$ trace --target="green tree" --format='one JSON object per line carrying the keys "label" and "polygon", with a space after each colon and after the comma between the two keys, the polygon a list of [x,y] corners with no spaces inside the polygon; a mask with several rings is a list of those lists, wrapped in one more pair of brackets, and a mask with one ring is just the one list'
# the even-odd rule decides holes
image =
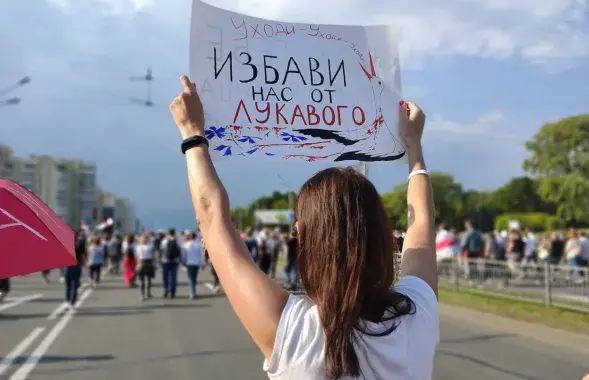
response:
{"label": "green tree", "polygon": [[490,194],[486,202],[486,207],[496,215],[506,213],[521,213],[536,212],[555,213],[555,206],[547,202],[540,196],[538,189],[539,185],[536,181],[528,177],[520,177],[513,179],[506,184]]}
{"label": "green tree", "polygon": [[434,193],[434,202],[436,209],[435,218],[437,223],[443,222],[454,227],[460,227],[463,222],[462,218],[463,200],[463,189],[461,184],[456,182],[451,174],[439,172],[432,172],[430,175],[431,182]]}
{"label": "green tree", "polygon": [[231,216],[235,223],[241,228],[249,227],[249,226],[253,227],[255,222],[254,217],[254,212],[257,210],[283,210],[290,209],[290,206],[296,197],[296,193],[290,192],[282,193],[275,190],[273,193],[267,196],[263,196],[255,200],[246,208],[236,208],[231,210]]}
{"label": "green tree", "polygon": [[400,184],[394,188],[393,192],[384,194],[381,196],[384,207],[392,223],[395,228],[403,229],[407,228],[407,188],[406,184]]}
{"label": "green tree", "polygon": [[[462,186],[458,183],[456,183],[452,175],[446,173],[436,172],[431,172],[430,177],[434,194],[434,201],[436,208],[436,222],[444,222],[451,226],[460,227],[462,224]],[[383,194],[382,199],[385,208],[394,225],[399,228],[407,228],[407,200],[406,196],[407,188],[406,184],[399,184],[391,193]]]}
{"label": "green tree", "polygon": [[560,217],[569,223],[580,222],[589,223],[589,161],[589,113],[577,116],[567,117],[557,122],[545,124],[533,138],[525,144],[531,155],[523,164],[524,169],[536,176],[539,184],[538,191],[540,195],[544,200],[555,204],[557,213]]}

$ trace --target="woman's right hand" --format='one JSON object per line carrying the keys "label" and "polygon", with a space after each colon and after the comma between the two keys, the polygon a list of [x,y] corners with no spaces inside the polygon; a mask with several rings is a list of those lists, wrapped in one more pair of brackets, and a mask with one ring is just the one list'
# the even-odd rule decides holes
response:
{"label": "woman's right hand", "polygon": [[411,102],[399,101],[399,133],[404,142],[407,149],[420,146],[425,123],[426,116],[423,112],[415,103]]}

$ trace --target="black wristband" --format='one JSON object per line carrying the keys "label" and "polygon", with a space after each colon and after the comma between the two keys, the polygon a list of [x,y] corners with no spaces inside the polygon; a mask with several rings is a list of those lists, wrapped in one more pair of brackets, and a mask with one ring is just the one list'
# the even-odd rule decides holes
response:
{"label": "black wristband", "polygon": [[196,135],[183,140],[183,141],[181,145],[181,149],[183,154],[185,154],[187,150],[201,145],[205,145],[209,148],[209,143],[205,136]]}

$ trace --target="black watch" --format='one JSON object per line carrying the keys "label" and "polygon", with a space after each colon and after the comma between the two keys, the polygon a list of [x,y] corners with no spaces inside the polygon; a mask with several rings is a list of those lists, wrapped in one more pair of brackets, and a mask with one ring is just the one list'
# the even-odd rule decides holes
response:
{"label": "black watch", "polygon": [[196,135],[183,140],[183,141],[181,145],[181,149],[183,154],[185,154],[187,150],[201,145],[205,145],[209,148],[209,143],[205,136]]}

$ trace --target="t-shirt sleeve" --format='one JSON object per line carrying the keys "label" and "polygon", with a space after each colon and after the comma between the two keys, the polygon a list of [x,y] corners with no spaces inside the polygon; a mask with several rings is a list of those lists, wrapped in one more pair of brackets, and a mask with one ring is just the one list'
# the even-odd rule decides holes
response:
{"label": "t-shirt sleeve", "polygon": [[428,332],[436,335],[436,344],[439,343],[439,304],[436,296],[433,290],[425,281],[418,277],[414,276],[404,276],[395,286],[396,291],[409,297],[413,302],[415,306],[416,312],[415,316],[420,320],[423,328],[427,329]]}
{"label": "t-shirt sleeve", "polygon": [[279,375],[288,369],[294,363],[299,362],[309,356],[309,353],[313,353],[313,347],[321,347],[323,337],[318,314],[313,310],[313,306],[306,299],[294,295],[290,295],[282,314],[276,334],[274,346],[270,358],[264,361],[263,368],[268,374],[271,377]]}

